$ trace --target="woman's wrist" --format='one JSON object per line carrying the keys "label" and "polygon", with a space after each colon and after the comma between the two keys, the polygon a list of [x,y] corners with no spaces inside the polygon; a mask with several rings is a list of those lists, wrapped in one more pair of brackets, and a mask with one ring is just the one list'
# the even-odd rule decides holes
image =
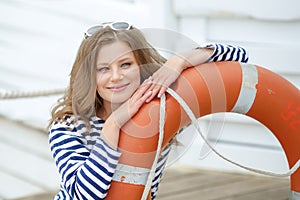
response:
{"label": "woman's wrist", "polygon": [[103,128],[102,127],[102,132],[100,136],[101,140],[102,139],[112,147],[112,148],[117,149],[118,145],[119,137],[120,128],[119,127],[114,121],[115,120],[110,117],[105,121]]}
{"label": "woman's wrist", "polygon": [[207,62],[213,53],[214,52],[214,48],[211,48],[199,47],[197,48],[196,48],[187,52],[183,53],[181,56],[183,60],[181,68],[184,69],[202,64]]}
{"label": "woman's wrist", "polygon": [[196,60],[197,64],[195,65],[199,65],[202,64],[207,63],[207,62],[211,57],[213,54],[215,50],[214,46],[210,46],[212,45],[203,47],[198,47],[194,50],[197,52],[197,62]]}
{"label": "woman's wrist", "polygon": [[181,74],[181,73],[184,69],[188,68],[188,62],[187,62],[185,57],[184,56],[179,54],[180,55],[174,55],[168,59],[166,63],[163,65],[170,68],[176,72],[177,73]]}

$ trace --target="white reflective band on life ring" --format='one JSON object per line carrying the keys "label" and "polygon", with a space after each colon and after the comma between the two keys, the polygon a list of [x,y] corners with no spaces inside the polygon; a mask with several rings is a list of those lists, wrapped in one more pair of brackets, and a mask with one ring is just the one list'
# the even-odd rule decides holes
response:
{"label": "white reflective band on life ring", "polygon": [[246,114],[250,109],[255,99],[257,91],[256,86],[258,82],[258,73],[255,65],[243,63],[240,63],[242,71],[242,84],[238,99],[235,105],[232,110],[232,112],[240,113],[242,114]]}
{"label": "white reflective band on life ring", "polygon": [[300,193],[299,192],[291,191],[291,195],[290,200],[299,200],[300,198]]}
{"label": "white reflective band on life ring", "polygon": [[115,181],[119,182],[132,184],[139,185],[145,185],[147,181],[148,176],[150,171],[150,169],[145,168],[135,167],[127,165],[122,164],[118,164],[116,168],[116,170],[112,178]]}

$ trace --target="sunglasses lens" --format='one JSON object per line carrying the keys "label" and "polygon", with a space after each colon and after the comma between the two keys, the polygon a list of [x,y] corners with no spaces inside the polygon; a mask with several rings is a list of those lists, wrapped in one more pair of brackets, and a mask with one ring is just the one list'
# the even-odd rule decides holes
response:
{"label": "sunglasses lens", "polygon": [[96,32],[99,30],[108,26],[113,29],[116,30],[128,30],[132,27],[131,26],[129,23],[125,22],[117,22],[113,23],[109,22],[108,23],[104,23],[100,25],[96,25],[89,28],[88,29],[85,33],[84,35],[85,39],[91,36]]}
{"label": "sunglasses lens", "polygon": [[130,25],[128,23],[124,22],[117,22],[112,24],[113,29],[118,30],[120,30],[129,29]]}
{"label": "sunglasses lens", "polygon": [[97,31],[102,28],[104,27],[102,25],[98,25],[96,26],[91,27],[87,30],[86,34],[87,36],[91,36],[92,35]]}

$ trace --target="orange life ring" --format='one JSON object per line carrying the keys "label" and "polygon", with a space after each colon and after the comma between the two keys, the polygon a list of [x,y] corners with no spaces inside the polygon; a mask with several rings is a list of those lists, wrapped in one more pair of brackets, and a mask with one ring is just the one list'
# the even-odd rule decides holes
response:
{"label": "orange life ring", "polygon": [[[172,88],[178,94],[182,97],[192,110],[196,117],[199,117],[218,112],[236,112],[244,114],[255,119],[265,125],[276,136],[285,152],[290,168],[300,159],[300,94],[299,89],[283,78],[275,73],[261,67],[252,65],[235,62],[216,62],[201,65],[185,70]],[[149,169],[151,168],[158,142],[159,100],[155,100],[142,106],[140,110],[122,129],[120,135],[119,147],[122,152],[122,155],[119,161],[120,165],[132,167],[135,169]],[[164,132],[163,148],[167,145],[174,136],[178,130],[190,123],[190,120],[184,111],[174,98],[166,93],[166,116]],[[108,194],[106,199],[121,199],[140,200],[145,186],[142,184],[126,181],[126,174],[112,181]],[[300,169],[291,175],[290,182],[291,191],[295,195],[300,195]]]}

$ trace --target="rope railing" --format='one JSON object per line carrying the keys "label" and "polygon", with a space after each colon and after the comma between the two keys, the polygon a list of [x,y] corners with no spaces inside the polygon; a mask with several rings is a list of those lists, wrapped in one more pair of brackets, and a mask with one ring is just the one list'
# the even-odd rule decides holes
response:
{"label": "rope railing", "polygon": [[66,89],[67,88],[60,88],[58,89],[41,90],[33,91],[17,91],[0,89],[0,100],[3,99],[14,99],[25,98],[42,97],[48,96],[59,95],[65,93]]}

